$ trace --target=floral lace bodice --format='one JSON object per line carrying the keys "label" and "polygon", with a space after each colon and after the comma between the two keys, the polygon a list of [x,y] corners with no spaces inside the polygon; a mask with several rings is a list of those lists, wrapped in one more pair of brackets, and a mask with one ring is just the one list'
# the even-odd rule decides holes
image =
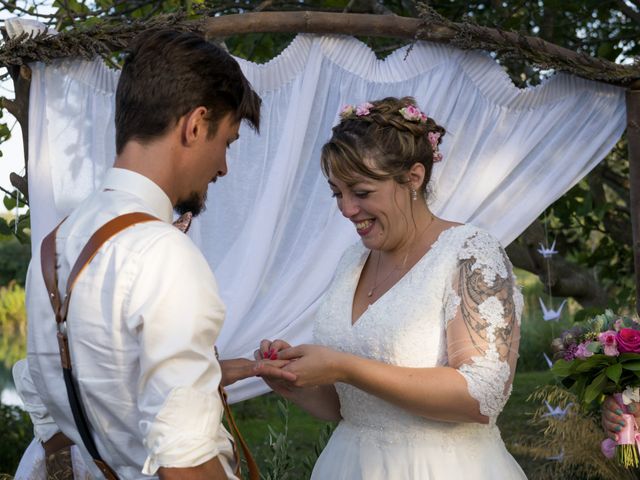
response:
{"label": "floral lace bodice", "polygon": [[405,436],[438,435],[439,441],[446,441],[448,431],[453,442],[459,441],[461,435],[473,435],[479,430],[495,430],[494,423],[509,396],[517,355],[522,297],[515,284],[510,263],[499,243],[487,233],[471,225],[462,225],[445,230],[431,248],[406,275],[365,311],[355,324],[351,324],[353,296],[369,251],[359,243],[346,251],[318,312],[314,331],[315,341],[333,348],[390,364],[407,367],[451,366],[466,378],[469,394],[479,402],[481,413],[490,418],[490,425],[449,423],[432,421],[410,414],[402,409],[347,384],[336,384],[343,418],[351,427],[378,430],[391,441],[396,433]]}

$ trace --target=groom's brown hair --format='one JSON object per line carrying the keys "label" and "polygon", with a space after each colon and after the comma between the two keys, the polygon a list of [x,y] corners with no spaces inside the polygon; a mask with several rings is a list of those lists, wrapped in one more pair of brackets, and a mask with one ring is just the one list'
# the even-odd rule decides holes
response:
{"label": "groom's brown hair", "polygon": [[125,61],[117,88],[115,121],[116,133],[116,153],[120,154],[128,141],[135,140],[144,143],[162,135],[177,123],[180,118],[198,106],[203,106],[208,109],[209,135],[214,135],[220,120],[228,113],[232,113],[236,121],[247,120],[256,131],[259,127],[261,101],[243,74],[237,62],[224,50],[195,33],[163,29],[142,33],[134,42]]}

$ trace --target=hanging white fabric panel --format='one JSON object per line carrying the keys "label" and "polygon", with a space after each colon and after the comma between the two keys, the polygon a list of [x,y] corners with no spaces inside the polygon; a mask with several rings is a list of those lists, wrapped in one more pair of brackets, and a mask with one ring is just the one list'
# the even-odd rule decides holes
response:
{"label": "hanging white fabric panel", "polygon": [[[437,44],[417,43],[406,58],[406,47],[379,61],[368,47],[352,37],[299,35],[281,55],[262,66],[239,59],[240,65],[263,99],[261,135],[254,134],[248,127],[241,128],[241,138],[229,151],[229,174],[210,188],[207,209],[194,223],[191,234],[214,269],[229,313],[218,344],[222,357],[250,356],[262,338],[283,338],[294,344],[311,341],[311,325],[316,306],[344,249],[358,238],[351,223],[341,217],[319,168],[319,151],[337,120],[341,105],[392,96],[414,95],[420,107],[448,130],[441,148],[445,160],[434,168],[430,205],[438,215],[451,220],[473,223],[492,232],[506,245],[516,238],[544,209],[590,171],[616,143],[625,128],[624,90],[560,73],[538,87],[522,90],[514,87],[501,67],[485,53],[463,51]],[[30,112],[29,176],[34,249],[46,233],[100,183],[103,173],[114,161],[114,94],[119,74],[97,61],[66,60],[33,65]],[[236,401],[267,391],[263,381],[254,378],[231,387],[232,399]]]}

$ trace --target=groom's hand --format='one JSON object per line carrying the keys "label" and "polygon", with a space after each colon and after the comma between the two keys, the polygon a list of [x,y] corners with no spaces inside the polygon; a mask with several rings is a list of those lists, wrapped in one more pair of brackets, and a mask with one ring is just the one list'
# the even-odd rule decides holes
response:
{"label": "groom's hand", "polygon": [[222,378],[221,382],[223,387],[230,385],[241,379],[256,376],[267,376],[288,381],[295,381],[296,377],[293,373],[280,369],[290,362],[286,360],[260,360],[254,361],[243,358],[235,358],[237,359],[221,360],[220,363],[222,374]]}

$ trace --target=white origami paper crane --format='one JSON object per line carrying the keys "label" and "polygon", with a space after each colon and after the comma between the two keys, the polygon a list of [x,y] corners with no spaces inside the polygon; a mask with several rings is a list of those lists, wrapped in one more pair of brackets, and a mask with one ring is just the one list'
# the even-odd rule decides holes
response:
{"label": "white origami paper crane", "polygon": [[558,252],[559,251],[555,250],[556,240],[554,240],[550,248],[545,247],[542,243],[539,243],[540,247],[539,249],[538,247],[538,251],[543,257],[544,259],[549,258],[558,253]]}
{"label": "white origami paper crane", "polygon": [[555,419],[562,419],[566,416],[569,409],[573,403],[569,402],[563,410],[560,406],[552,407],[545,399],[545,403],[548,410],[548,413],[543,414],[542,417],[551,417]]}
{"label": "white origami paper crane", "polygon": [[550,359],[546,353],[547,352],[543,352],[543,355],[549,368],[552,368],[553,364],[552,360]]}
{"label": "white origami paper crane", "polygon": [[560,454],[554,456],[546,457],[547,460],[562,462],[564,458],[564,449],[563,447],[560,453]]}
{"label": "white origami paper crane", "polygon": [[543,313],[543,317],[544,321],[558,321],[561,315],[562,310],[567,300],[563,300],[558,309],[556,310],[548,309],[541,298],[539,296],[539,300]]}

